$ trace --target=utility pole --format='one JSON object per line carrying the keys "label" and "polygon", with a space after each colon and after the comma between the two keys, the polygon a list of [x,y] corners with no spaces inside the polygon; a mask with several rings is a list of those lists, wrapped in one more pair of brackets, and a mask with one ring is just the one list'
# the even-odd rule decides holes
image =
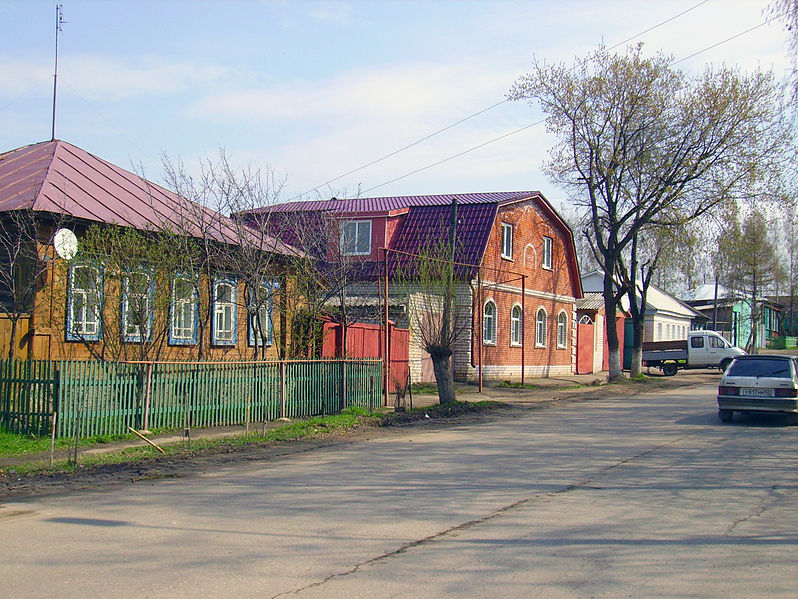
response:
{"label": "utility pole", "polygon": [[59,34],[62,30],[62,24],[64,23],[62,5],[57,3],[56,8],[55,31],[55,46],[54,77],[53,96],[52,119],[52,124],[51,141],[55,140],[56,115],[57,95],[58,54],[58,48]]}

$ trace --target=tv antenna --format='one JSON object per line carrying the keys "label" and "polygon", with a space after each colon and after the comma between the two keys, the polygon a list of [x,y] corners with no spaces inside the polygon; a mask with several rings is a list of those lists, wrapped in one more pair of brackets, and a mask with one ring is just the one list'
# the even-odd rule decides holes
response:
{"label": "tv antenna", "polygon": [[56,7],[55,32],[55,54],[54,75],[53,98],[52,121],[52,128],[51,141],[55,140],[56,115],[57,95],[57,84],[58,62],[58,48],[59,34],[62,30],[62,24],[65,22],[63,18],[63,9],[62,4],[57,4]]}

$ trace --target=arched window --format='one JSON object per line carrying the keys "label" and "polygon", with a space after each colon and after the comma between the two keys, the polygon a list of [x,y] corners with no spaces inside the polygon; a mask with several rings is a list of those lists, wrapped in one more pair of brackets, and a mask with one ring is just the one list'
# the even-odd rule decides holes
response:
{"label": "arched window", "polygon": [[542,306],[537,312],[536,317],[536,328],[535,341],[536,347],[546,347],[547,314]]}
{"label": "arched window", "polygon": [[484,305],[483,316],[483,343],[492,344],[496,344],[496,306],[492,300],[488,300]]}
{"label": "arched window", "polygon": [[567,316],[565,311],[561,311],[558,316],[557,327],[557,348],[565,348],[567,345]]}
{"label": "arched window", "polygon": [[522,343],[522,310],[520,305],[517,304],[513,306],[511,313],[510,344],[514,346],[520,346]]}

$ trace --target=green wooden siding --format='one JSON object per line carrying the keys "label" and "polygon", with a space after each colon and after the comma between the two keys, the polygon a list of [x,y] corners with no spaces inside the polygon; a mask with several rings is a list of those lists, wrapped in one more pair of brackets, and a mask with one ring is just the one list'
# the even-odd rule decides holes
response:
{"label": "green wooden siding", "polygon": [[154,429],[223,426],[273,420],[281,417],[300,418],[339,412],[347,406],[372,408],[380,405],[382,394],[382,362],[378,360],[358,360],[227,363],[123,363],[88,361],[7,361],[0,361],[0,425],[13,432],[43,434],[50,430],[53,414],[57,411],[56,435],[60,437],[110,435],[128,433],[128,427]]}

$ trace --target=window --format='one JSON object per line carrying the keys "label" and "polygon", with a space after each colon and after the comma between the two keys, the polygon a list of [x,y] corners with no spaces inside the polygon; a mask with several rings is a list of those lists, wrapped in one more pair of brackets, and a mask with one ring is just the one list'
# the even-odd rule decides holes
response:
{"label": "window", "polygon": [[483,313],[483,342],[487,344],[496,344],[496,305],[490,300],[485,303]]}
{"label": "window", "polygon": [[69,288],[67,300],[67,323],[66,336],[67,340],[98,340],[101,336],[100,313],[100,301],[102,286],[102,277],[98,268],[93,265],[73,265],[69,271]]}
{"label": "window", "polygon": [[273,295],[279,287],[278,281],[262,281],[256,293],[250,293],[249,302],[248,342],[249,346],[260,346],[264,344],[264,338],[267,346],[272,344],[273,340]]}
{"label": "window", "polygon": [[704,336],[702,335],[696,335],[698,336],[694,336],[691,340],[691,347],[694,348],[703,348],[704,346]]}
{"label": "window", "polygon": [[149,339],[151,335],[153,313],[152,304],[154,289],[154,280],[152,274],[145,270],[137,270],[129,273],[123,278],[122,311],[122,328],[123,340],[127,342],[141,342]]}
{"label": "window", "polygon": [[567,345],[567,314],[563,311],[558,314],[557,329],[557,348],[565,348]]}
{"label": "window", "polygon": [[341,238],[341,253],[345,255],[369,255],[371,252],[371,220],[365,220],[363,221],[355,221],[345,222],[342,227]]}
{"label": "window", "polygon": [[709,337],[710,347],[713,348],[724,348],[728,346],[725,340],[721,338],[711,336]]}
{"label": "window", "polygon": [[661,340],[663,339],[662,334],[662,323],[657,323],[657,340]]}
{"label": "window", "polygon": [[232,279],[217,279],[214,283],[213,328],[213,343],[217,345],[236,345],[237,313],[236,307],[237,297],[237,282]]}
{"label": "window", "polygon": [[543,268],[550,269],[552,268],[552,238],[543,236],[543,253],[542,264]]}
{"label": "window", "polygon": [[501,224],[502,236],[502,244],[501,257],[505,259],[512,260],[513,258],[513,224],[503,223]]}
{"label": "window", "polygon": [[537,311],[536,318],[536,328],[535,343],[536,347],[546,347],[546,338],[547,316],[545,311],[542,307]]}
{"label": "window", "polygon": [[522,311],[521,306],[517,304],[513,306],[511,313],[510,341],[510,345],[515,346],[520,346],[522,343]]}
{"label": "window", "polygon": [[198,295],[196,285],[196,280],[188,276],[177,276],[172,283],[171,314],[169,343],[177,345],[189,345],[197,343]]}

